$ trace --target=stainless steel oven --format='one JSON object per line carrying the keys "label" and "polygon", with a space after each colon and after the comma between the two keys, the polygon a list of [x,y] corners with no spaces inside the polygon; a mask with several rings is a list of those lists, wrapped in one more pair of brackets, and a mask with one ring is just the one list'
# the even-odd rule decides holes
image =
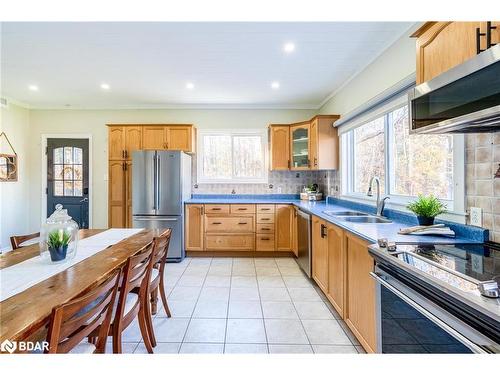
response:
{"label": "stainless steel oven", "polygon": [[379,352],[384,353],[498,353],[499,345],[493,340],[482,333],[481,329],[468,324],[446,309],[427,298],[424,293],[416,290],[378,264],[372,276],[376,281],[377,289],[377,347]]}

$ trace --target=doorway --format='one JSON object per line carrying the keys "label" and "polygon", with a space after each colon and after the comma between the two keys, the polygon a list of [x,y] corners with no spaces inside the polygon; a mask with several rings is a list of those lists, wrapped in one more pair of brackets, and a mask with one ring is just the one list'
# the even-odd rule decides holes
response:
{"label": "doorway", "polygon": [[79,138],[46,138],[46,156],[47,160],[46,167],[46,217],[50,216],[54,211],[57,204],[62,204],[64,208],[68,210],[68,214],[77,222],[80,228],[85,229],[89,228],[89,139]]}

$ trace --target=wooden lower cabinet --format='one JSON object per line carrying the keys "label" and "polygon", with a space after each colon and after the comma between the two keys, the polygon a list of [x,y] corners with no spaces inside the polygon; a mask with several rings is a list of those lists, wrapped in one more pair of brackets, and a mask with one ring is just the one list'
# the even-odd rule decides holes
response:
{"label": "wooden lower cabinet", "polygon": [[374,260],[369,254],[368,249],[369,243],[350,233],[313,215],[312,220],[312,277],[337,311],[347,324],[367,352],[376,352],[376,321],[375,317],[376,305],[375,284],[370,275],[374,268]]}
{"label": "wooden lower cabinet", "polygon": [[276,251],[292,251],[293,244],[292,240],[293,236],[293,226],[292,226],[294,214],[294,209],[292,205],[279,204],[275,206],[275,224],[276,246]]}
{"label": "wooden lower cabinet", "polygon": [[328,289],[326,295],[329,300],[342,318],[344,315],[344,304],[345,272],[345,260],[344,231],[340,228],[331,224],[327,224],[327,240],[328,262]]}
{"label": "wooden lower cabinet", "polygon": [[326,293],[328,292],[328,243],[326,229],[327,231],[327,225],[325,221],[313,215],[312,220],[312,245],[313,243],[312,252],[312,277],[321,289]]}
{"label": "wooden lower cabinet", "polygon": [[185,206],[185,238],[186,250],[195,251],[204,251],[204,205],[200,204],[190,204]]}
{"label": "wooden lower cabinet", "polygon": [[251,251],[255,249],[255,242],[254,244],[255,234],[237,234],[233,235],[219,234],[206,234],[206,250],[221,250],[244,251]]}
{"label": "wooden lower cabinet", "polygon": [[285,204],[187,204],[185,208],[185,234],[186,251],[263,251],[267,252],[280,251],[297,252],[297,216],[296,209],[293,205]]}
{"label": "wooden lower cabinet", "polygon": [[367,248],[370,244],[354,235],[345,234],[346,248],[346,300],[344,320],[367,352],[376,352],[376,292],[375,283],[370,274],[374,269],[374,260],[369,254]]}

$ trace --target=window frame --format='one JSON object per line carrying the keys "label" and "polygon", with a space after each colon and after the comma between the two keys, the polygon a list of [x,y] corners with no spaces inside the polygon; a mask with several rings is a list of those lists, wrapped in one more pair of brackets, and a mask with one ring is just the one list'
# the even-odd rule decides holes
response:
{"label": "window frame", "polygon": [[[397,208],[399,210],[407,211],[406,206],[409,202],[415,200],[416,197],[396,194],[392,193],[391,188],[391,182],[395,179],[393,164],[393,154],[391,138],[393,130],[389,122],[389,114],[394,111],[408,105],[407,101],[400,97],[393,104],[366,116],[358,122],[353,121],[349,123],[348,129],[340,135],[341,155],[341,197],[345,199],[360,201],[366,203],[374,203],[377,197],[368,197],[366,194],[354,191],[355,165],[354,142],[354,129],[362,126],[380,117],[384,117],[384,139],[385,177],[384,187],[385,195],[391,197],[386,206]],[[448,212],[441,217],[454,221],[465,222],[465,140],[464,134],[453,134],[453,200],[441,200],[448,206]]]}
{"label": "window frame", "polygon": [[[198,146],[197,159],[197,182],[206,184],[215,183],[227,183],[250,184],[255,184],[268,183],[268,151],[267,147],[268,141],[268,135],[266,130],[246,130],[224,129],[214,129],[212,130],[199,130],[197,138]],[[256,178],[241,178],[235,177],[234,151],[233,144],[233,136],[259,136],[261,139],[261,144],[264,161],[263,170],[263,176]],[[211,135],[223,135],[231,137],[231,158],[232,156],[231,167],[232,174],[231,178],[226,179],[222,178],[212,178],[208,177],[203,174],[203,168],[204,146],[203,137]]]}

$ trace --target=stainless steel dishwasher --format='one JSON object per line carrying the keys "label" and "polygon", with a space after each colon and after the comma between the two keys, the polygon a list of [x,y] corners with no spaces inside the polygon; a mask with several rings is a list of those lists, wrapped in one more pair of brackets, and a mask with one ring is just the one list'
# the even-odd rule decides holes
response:
{"label": "stainless steel dishwasher", "polygon": [[298,224],[297,222],[298,236],[298,252],[297,263],[308,276],[311,277],[311,215],[305,213],[299,209],[297,211],[297,216]]}

